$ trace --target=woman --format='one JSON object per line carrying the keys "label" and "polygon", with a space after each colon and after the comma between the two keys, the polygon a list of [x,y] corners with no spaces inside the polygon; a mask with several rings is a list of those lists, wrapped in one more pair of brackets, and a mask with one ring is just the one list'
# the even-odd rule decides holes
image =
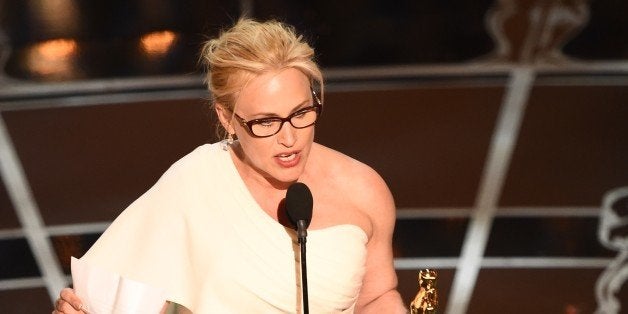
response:
{"label": "woman", "polygon": [[[263,23],[241,19],[236,25],[205,45],[201,55],[208,68],[207,82],[214,108],[227,139],[219,143],[201,146],[174,164],[153,187],[124,211],[82,259],[91,264],[168,291],[167,299],[197,313],[269,313],[300,312],[302,302],[300,298],[298,248],[292,227],[283,225],[282,204],[288,187],[295,182],[302,182],[310,188],[314,201],[307,245],[309,310],[313,313],[406,313],[396,288],[397,280],[394,270],[391,244],[395,218],[395,206],[390,192],[381,177],[369,167],[345,155],[314,142],[314,125],[322,110],[321,98],[323,86],[322,73],[313,61],[314,52],[290,26],[273,21]],[[82,302],[69,288],[63,290],[56,306],[56,313],[76,313]]]}

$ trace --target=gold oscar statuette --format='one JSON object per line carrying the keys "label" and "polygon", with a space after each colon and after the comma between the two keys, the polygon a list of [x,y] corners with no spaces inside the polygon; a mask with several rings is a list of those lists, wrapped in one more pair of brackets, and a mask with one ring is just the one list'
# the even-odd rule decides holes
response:
{"label": "gold oscar statuette", "polygon": [[436,271],[428,269],[419,270],[418,280],[419,284],[419,291],[413,300],[410,304],[410,314],[436,314],[437,312],[438,300],[436,287],[437,279],[437,275]]}

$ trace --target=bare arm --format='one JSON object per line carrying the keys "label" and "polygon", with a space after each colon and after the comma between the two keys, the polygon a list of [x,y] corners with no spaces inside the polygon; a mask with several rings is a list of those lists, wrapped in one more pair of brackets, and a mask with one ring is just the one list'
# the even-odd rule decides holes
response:
{"label": "bare arm", "polygon": [[365,199],[364,206],[370,206],[366,211],[370,217],[372,226],[372,234],[367,245],[367,252],[366,271],[356,308],[356,313],[408,313],[406,309],[400,295],[396,289],[397,285],[397,277],[394,269],[392,249],[392,237],[395,221],[395,205],[391,194],[383,180],[376,173],[369,180],[369,185],[376,190],[368,195],[373,195]]}

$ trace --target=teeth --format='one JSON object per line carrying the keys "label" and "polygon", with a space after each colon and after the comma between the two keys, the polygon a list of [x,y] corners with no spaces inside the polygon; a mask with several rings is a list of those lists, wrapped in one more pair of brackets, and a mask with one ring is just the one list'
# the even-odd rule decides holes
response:
{"label": "teeth", "polygon": [[283,155],[279,155],[279,159],[283,161],[290,161],[295,159],[296,158],[296,154],[281,154]]}

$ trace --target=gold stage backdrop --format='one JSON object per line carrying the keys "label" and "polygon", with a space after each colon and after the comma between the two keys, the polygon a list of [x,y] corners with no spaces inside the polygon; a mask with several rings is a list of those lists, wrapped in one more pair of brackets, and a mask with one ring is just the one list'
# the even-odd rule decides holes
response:
{"label": "gold stage backdrop", "polygon": [[394,249],[400,291],[409,305],[418,290],[418,269],[437,269],[440,313],[615,313],[628,312],[626,224],[628,173],[628,1],[493,0],[467,1],[228,1],[126,0],[104,1],[0,0],[0,307],[4,313],[47,313],[57,292],[69,282],[69,256],[81,256],[122,209],[149,187],[171,163],[198,145],[214,141],[214,117],[208,114],[205,92],[196,62],[200,42],[242,14],[262,19],[273,17],[295,24],[316,47],[328,84],[325,96],[325,112],[317,128],[317,140],[361,160],[378,170],[388,183],[398,204]]}

